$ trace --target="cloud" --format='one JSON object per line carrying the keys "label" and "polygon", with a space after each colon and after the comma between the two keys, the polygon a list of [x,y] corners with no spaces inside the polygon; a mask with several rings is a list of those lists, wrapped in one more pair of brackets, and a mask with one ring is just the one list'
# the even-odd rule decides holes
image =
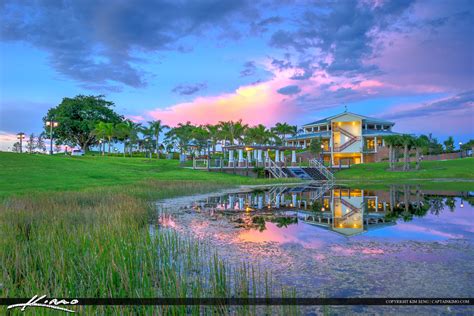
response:
{"label": "cloud", "polygon": [[293,119],[297,116],[298,112],[293,102],[286,100],[286,98],[276,92],[276,85],[283,83],[285,79],[276,79],[266,82],[240,87],[232,93],[227,93],[209,97],[198,97],[190,102],[181,103],[170,106],[166,108],[158,108],[147,113],[148,116],[154,119],[160,119],[169,125],[174,126],[181,122],[190,121],[195,124],[214,124],[220,121],[243,119],[247,124],[255,125],[260,123],[270,125],[283,119],[288,120]]}
{"label": "cloud", "polygon": [[[372,42],[378,33],[388,28],[393,21],[397,21],[410,6],[412,1],[385,1],[376,6],[374,4],[355,1],[327,2],[306,10],[299,18],[297,26],[295,30],[281,29],[274,32],[270,40],[270,46],[285,49],[293,49],[305,56],[314,56],[313,61],[321,66],[331,74],[351,76],[361,73],[376,73],[378,69],[375,65],[368,65],[364,63],[364,58],[373,54]],[[319,63],[321,58],[330,58],[329,63]],[[318,54],[311,54],[311,52],[318,52]]]}
{"label": "cloud", "polygon": [[3,151],[10,151],[14,143],[17,142],[17,138],[16,134],[10,133],[3,131],[0,130],[0,150]]}
{"label": "cloud", "polygon": [[471,118],[473,125],[474,123],[474,90],[470,91],[467,91],[454,96],[422,104],[400,106],[392,109],[389,113],[385,113],[382,117],[386,119],[399,119],[421,117],[426,118],[432,115],[446,115],[452,112],[456,112],[461,111]]}
{"label": "cloud", "polygon": [[249,23],[258,16],[258,12],[252,9],[252,3],[245,1],[222,1],[218,0],[198,1],[167,1],[141,0],[132,2],[124,1],[115,2],[112,6],[109,1],[84,0],[86,1],[5,1],[0,7],[2,20],[0,32],[3,41],[19,41],[26,42],[48,52],[50,63],[57,72],[66,77],[71,78],[90,88],[103,88],[110,85],[116,90],[116,86],[145,87],[148,73],[139,66],[145,61],[137,56],[164,50],[181,49],[180,40],[190,36],[202,35],[207,31],[220,37],[234,36],[239,32],[235,25],[243,21]]}
{"label": "cloud", "polygon": [[297,94],[302,91],[301,90],[298,85],[290,85],[281,88],[277,90],[277,92],[283,95],[292,95]]}
{"label": "cloud", "polygon": [[460,140],[466,141],[472,138],[474,131],[474,91],[466,91],[461,93],[428,102],[421,103],[396,105],[381,115],[381,118],[388,119],[396,122],[396,129],[400,131],[414,133],[433,133],[442,138],[455,135]]}
{"label": "cloud", "polygon": [[207,88],[207,84],[204,82],[200,83],[190,84],[182,84],[175,86],[171,91],[180,95],[191,95],[196,93],[202,90]]}
{"label": "cloud", "polygon": [[243,67],[244,69],[240,72],[240,76],[243,77],[251,76],[256,74],[257,68],[254,61],[249,61],[245,63],[244,63]]}
{"label": "cloud", "polygon": [[38,133],[42,131],[43,127],[42,117],[47,113],[48,109],[56,105],[55,103],[37,102],[33,102],[19,99],[15,101],[5,100],[0,100],[0,127],[4,132],[16,133],[21,131],[27,133],[33,132]]}
{"label": "cloud", "polygon": [[251,32],[255,34],[259,34],[264,33],[269,31],[269,26],[271,26],[275,24],[279,24],[283,22],[284,20],[282,17],[278,16],[272,16],[267,18],[266,18],[259,21],[251,24]]}

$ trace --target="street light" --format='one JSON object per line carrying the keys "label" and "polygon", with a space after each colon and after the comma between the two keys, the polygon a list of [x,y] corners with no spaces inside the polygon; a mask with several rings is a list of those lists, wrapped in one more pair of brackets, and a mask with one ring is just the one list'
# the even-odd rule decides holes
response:
{"label": "street light", "polygon": [[460,156],[460,158],[463,158],[463,152],[462,147],[463,143],[461,142],[459,142]]}
{"label": "street light", "polygon": [[59,123],[55,121],[49,120],[50,121],[46,121],[46,126],[49,126],[50,128],[50,155],[53,155],[53,128],[58,126]]}
{"label": "street light", "polygon": [[22,153],[22,142],[24,138],[25,140],[25,133],[21,132],[17,134],[17,139],[19,139],[20,143],[20,153]]}
{"label": "street light", "polygon": [[210,152],[211,144],[211,140],[207,140],[207,168],[209,172],[210,170]]}
{"label": "street light", "polygon": [[321,147],[321,160],[323,164],[324,162],[324,144],[322,143],[320,147]]}

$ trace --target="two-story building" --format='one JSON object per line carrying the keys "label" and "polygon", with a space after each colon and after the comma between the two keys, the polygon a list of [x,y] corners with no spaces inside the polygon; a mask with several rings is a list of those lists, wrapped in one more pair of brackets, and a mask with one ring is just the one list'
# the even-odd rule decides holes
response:
{"label": "two-story building", "polygon": [[333,165],[339,165],[356,164],[375,161],[375,156],[380,149],[385,146],[383,136],[398,134],[392,131],[392,129],[395,123],[375,118],[368,117],[345,111],[345,112],[310,123],[302,126],[302,132],[295,136],[287,139],[288,145],[295,146],[308,147],[311,141],[317,138],[321,139],[322,144],[322,148],[321,154],[325,162],[329,162]]}

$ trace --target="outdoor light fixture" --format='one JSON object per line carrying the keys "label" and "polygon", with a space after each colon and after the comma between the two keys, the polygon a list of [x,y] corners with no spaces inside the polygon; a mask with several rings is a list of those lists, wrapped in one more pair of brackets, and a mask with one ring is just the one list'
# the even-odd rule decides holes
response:
{"label": "outdoor light fixture", "polygon": [[17,134],[17,139],[19,139],[20,145],[20,153],[22,153],[22,142],[24,138],[25,140],[25,133],[21,132]]}
{"label": "outdoor light fixture", "polygon": [[49,126],[50,128],[50,155],[53,155],[53,128],[58,126],[59,124],[58,122],[51,120],[45,122],[46,126]]}
{"label": "outdoor light fixture", "polygon": [[460,207],[463,208],[464,207],[464,203],[462,199],[461,200]]}

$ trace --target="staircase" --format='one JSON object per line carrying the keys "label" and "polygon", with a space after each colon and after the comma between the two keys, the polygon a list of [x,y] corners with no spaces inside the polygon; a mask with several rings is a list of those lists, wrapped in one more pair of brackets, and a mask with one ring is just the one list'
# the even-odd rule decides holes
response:
{"label": "staircase", "polygon": [[288,176],[283,170],[281,167],[276,164],[273,160],[269,159],[268,158],[266,166],[267,164],[266,170],[268,170],[271,175],[275,178],[287,178]]}
{"label": "staircase", "polygon": [[297,178],[303,179],[306,180],[313,180],[313,178],[307,173],[306,173],[304,169],[299,167],[288,167],[290,168],[285,168],[291,175]]}
{"label": "staircase", "polygon": [[334,181],[334,177],[333,173],[318,160],[316,159],[311,159],[313,160],[309,160],[309,164],[310,168],[306,168],[309,169],[313,168],[315,169],[325,178],[321,180],[325,180],[333,182]]}
{"label": "staircase", "polygon": [[351,209],[351,211],[345,214],[340,218],[343,220],[345,220],[355,214],[360,212],[361,210],[361,208],[358,208],[353,205],[350,203],[341,198],[340,200],[342,204],[343,204],[350,209]]}
{"label": "staircase", "polygon": [[328,181],[323,184],[324,185],[318,186],[313,186],[314,189],[311,191],[310,195],[310,199],[313,201],[320,199],[324,194],[334,186],[333,182],[329,181]]}
{"label": "staircase", "polygon": [[339,146],[334,146],[334,151],[339,152],[340,152],[347,148],[356,142],[360,140],[360,137],[354,135],[348,131],[338,126],[333,127],[333,131],[338,132],[348,137],[350,139],[343,144]]}

